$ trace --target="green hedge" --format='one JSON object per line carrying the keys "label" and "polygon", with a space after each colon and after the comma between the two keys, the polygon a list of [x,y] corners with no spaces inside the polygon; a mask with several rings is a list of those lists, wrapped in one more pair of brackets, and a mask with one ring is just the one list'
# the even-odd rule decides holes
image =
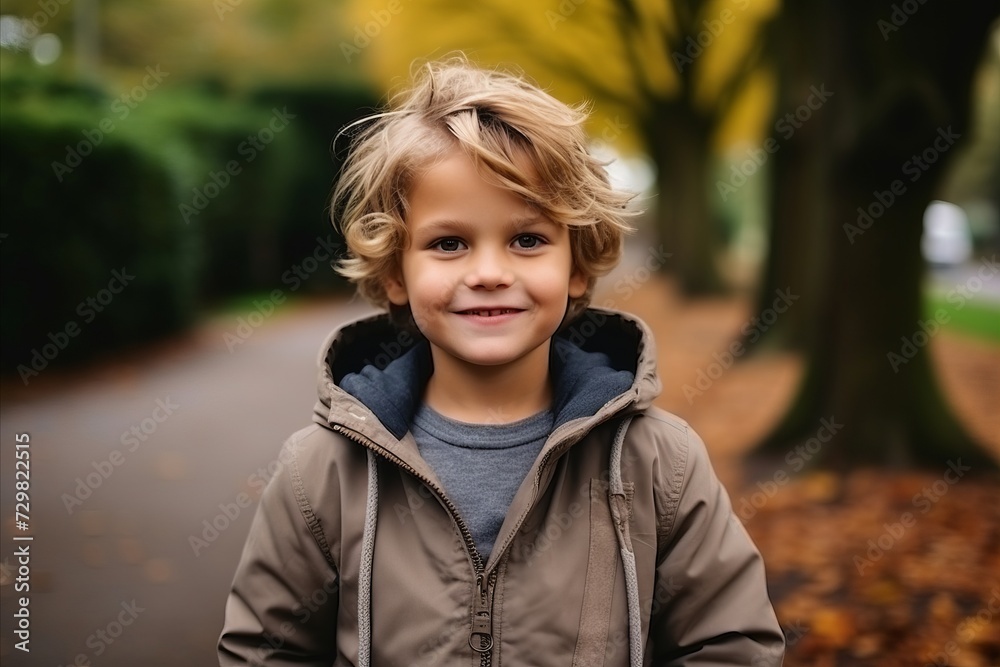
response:
{"label": "green hedge", "polygon": [[[164,141],[175,142],[190,151],[191,164],[180,171],[180,193],[173,209],[185,225],[195,228],[203,239],[205,250],[203,269],[200,282],[202,298],[206,301],[216,301],[244,291],[270,288],[282,264],[277,251],[284,226],[283,209],[295,177],[296,156],[301,147],[291,125],[282,128],[271,111],[243,103],[187,93],[171,93],[166,99],[145,111],[146,136],[161,133]],[[275,134],[270,127],[281,127]]]}
{"label": "green hedge", "polygon": [[[282,238],[279,244],[280,262],[286,271],[293,266],[299,265],[318,248],[317,236],[342,248],[344,239],[332,228],[329,215],[329,200],[334,182],[346,153],[347,140],[342,137],[334,144],[338,132],[349,123],[373,111],[379,103],[374,94],[360,83],[344,83],[334,87],[317,87],[269,86],[260,88],[251,94],[252,101],[261,107],[285,109],[294,114],[293,128],[300,147],[296,167],[296,174],[283,215],[284,221]],[[314,292],[347,287],[346,283],[335,274],[328,264],[311,273],[302,283],[301,290]]]}
{"label": "green hedge", "polygon": [[[328,239],[327,199],[338,165],[331,157],[329,145],[339,128],[372,106],[372,96],[354,85],[346,90],[271,88],[243,100],[174,89],[154,90],[129,113],[101,88],[6,72],[0,82],[0,211],[5,236],[0,247],[2,286],[2,370],[8,373],[51,363],[63,363],[177,330],[192,322],[204,306],[254,290],[293,289],[282,277],[316,250],[318,238]],[[315,291],[342,284],[325,265],[293,287]],[[108,298],[108,283],[122,267],[134,278],[97,313],[86,299]]]}
{"label": "green hedge", "polygon": [[84,357],[91,353],[178,329],[190,322],[195,312],[200,248],[198,235],[175,214],[180,181],[170,159],[102,116],[98,105],[75,97],[44,99],[29,98],[16,105],[5,99],[0,109],[0,212],[5,236],[0,247],[3,305],[0,320],[3,341],[2,364],[5,371],[21,369],[27,382],[34,377],[27,370],[41,371],[54,361],[60,363]]}

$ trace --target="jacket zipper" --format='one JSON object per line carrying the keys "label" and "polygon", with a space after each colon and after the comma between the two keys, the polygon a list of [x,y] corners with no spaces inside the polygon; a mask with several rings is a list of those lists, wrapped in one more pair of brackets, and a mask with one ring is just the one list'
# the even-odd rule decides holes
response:
{"label": "jacket zipper", "polygon": [[496,571],[493,571],[488,576],[483,573],[477,574],[476,590],[474,604],[472,628],[469,639],[470,647],[480,654],[480,667],[490,667],[493,644],[491,609],[492,603],[492,592],[496,579]]}
{"label": "jacket zipper", "polygon": [[[493,643],[491,610],[492,606],[492,596],[496,578],[496,569],[486,576],[477,567],[477,588],[475,597],[472,632],[469,638],[470,646],[480,654],[480,667],[490,667]],[[568,437],[564,442],[560,442],[546,453],[539,465],[533,484],[533,494],[537,496],[542,474],[552,456],[558,449],[560,454],[575,441]],[[515,523],[518,528],[523,522],[534,503],[534,498]],[[517,531],[510,532],[498,553],[505,552]],[[473,553],[478,554],[473,543]],[[481,557],[478,561],[481,568]],[[460,520],[456,512],[456,517]]]}
{"label": "jacket zipper", "polygon": [[382,447],[372,440],[341,424],[334,423],[330,425],[334,431],[374,451],[403,469],[422,482],[437,495],[451,513],[456,522],[472,560],[476,577],[472,626],[469,638],[469,645],[480,654],[480,667],[490,667],[493,643],[491,609],[492,607],[492,594],[496,579],[496,572],[491,573],[488,577],[484,574],[485,566],[482,558],[477,549],[471,532],[451,500],[441,492],[431,480],[421,474],[401,459]]}

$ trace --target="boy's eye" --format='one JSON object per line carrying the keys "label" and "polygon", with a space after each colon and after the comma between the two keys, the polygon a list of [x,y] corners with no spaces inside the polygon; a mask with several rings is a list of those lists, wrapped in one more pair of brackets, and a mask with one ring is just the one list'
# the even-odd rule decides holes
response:
{"label": "boy's eye", "polygon": [[433,244],[433,247],[445,252],[455,252],[461,249],[463,243],[457,239],[451,238],[447,238],[445,239],[440,239]]}
{"label": "boy's eye", "polygon": [[523,249],[529,249],[537,247],[541,240],[538,236],[531,234],[525,234],[517,237],[516,242],[518,246]]}

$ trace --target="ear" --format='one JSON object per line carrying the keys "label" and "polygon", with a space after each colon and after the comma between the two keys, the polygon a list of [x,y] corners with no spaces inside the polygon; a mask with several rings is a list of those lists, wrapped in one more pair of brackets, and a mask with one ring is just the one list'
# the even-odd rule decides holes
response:
{"label": "ear", "polygon": [[408,304],[408,296],[405,284],[400,271],[398,270],[383,280],[383,285],[390,303],[397,306],[404,306]]}
{"label": "ear", "polygon": [[589,285],[589,277],[582,271],[578,269],[574,269],[570,276],[568,288],[568,295],[575,300],[583,296],[586,292]]}

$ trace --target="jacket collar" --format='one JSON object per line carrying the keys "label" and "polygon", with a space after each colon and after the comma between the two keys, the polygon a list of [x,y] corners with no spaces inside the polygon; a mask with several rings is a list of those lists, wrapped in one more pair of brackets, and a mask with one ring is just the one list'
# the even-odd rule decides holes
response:
{"label": "jacket collar", "polygon": [[[340,423],[384,444],[387,435],[397,442],[405,436],[432,368],[429,346],[423,337],[395,327],[387,314],[365,317],[345,324],[331,333],[320,352],[318,398],[314,420],[322,424]],[[656,356],[652,336],[644,323],[633,316],[615,311],[590,308],[554,337],[549,366],[553,377],[555,427],[586,417],[602,421],[611,415],[603,412],[626,407],[638,411],[650,405],[662,387],[654,369]]]}

